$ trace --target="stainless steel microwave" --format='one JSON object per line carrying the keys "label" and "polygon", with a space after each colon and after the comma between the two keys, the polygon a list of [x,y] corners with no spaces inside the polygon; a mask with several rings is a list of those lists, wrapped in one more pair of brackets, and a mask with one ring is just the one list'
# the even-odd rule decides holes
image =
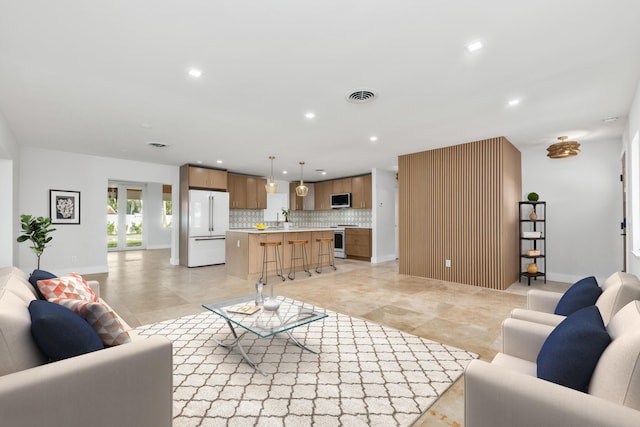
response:
{"label": "stainless steel microwave", "polygon": [[340,193],[336,194],[331,194],[331,208],[347,208],[351,207],[351,193]]}

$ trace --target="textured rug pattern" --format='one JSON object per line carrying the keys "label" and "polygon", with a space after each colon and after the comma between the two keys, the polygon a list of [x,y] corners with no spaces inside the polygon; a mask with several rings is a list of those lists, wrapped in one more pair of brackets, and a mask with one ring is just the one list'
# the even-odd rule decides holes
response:
{"label": "textured rug pattern", "polygon": [[260,374],[247,364],[237,350],[221,347],[212,338],[222,341],[228,340],[231,334],[225,321],[214,313],[206,312],[200,314],[140,327],[135,330],[142,335],[164,335],[173,342],[174,360],[174,426],[337,426],[407,426],[413,422],[462,374],[465,366],[478,355],[376,324],[329,311],[329,317],[292,330],[294,337],[320,354],[306,352],[289,340],[285,334],[262,340],[249,332],[243,335],[242,343],[247,353],[267,375]]}

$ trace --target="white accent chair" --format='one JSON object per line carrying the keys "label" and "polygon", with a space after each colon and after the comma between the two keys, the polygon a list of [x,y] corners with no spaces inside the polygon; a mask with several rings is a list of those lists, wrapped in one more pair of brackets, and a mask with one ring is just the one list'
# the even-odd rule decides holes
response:
{"label": "white accent chair", "polygon": [[479,360],[472,361],[465,370],[465,427],[499,427],[503,426],[536,427],[544,426],[583,427],[640,427],[640,301],[633,301],[620,310],[611,320],[606,328],[612,340],[599,359],[590,381],[587,394],[567,387],[537,378],[537,356],[544,342],[555,327],[509,318],[503,322],[503,349],[490,363]]}
{"label": "white accent chair", "polygon": [[[631,301],[640,300],[640,279],[635,275],[623,272],[615,272],[600,285],[602,292],[595,305],[600,309],[605,326],[619,310]],[[532,289],[527,292],[527,309],[516,308],[509,315],[513,318],[552,326],[556,326],[566,318],[565,316],[553,314],[563,293]]]}

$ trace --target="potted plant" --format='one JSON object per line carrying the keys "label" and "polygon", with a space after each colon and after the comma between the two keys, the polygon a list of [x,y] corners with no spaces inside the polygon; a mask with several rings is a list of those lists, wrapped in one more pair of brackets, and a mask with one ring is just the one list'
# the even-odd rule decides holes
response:
{"label": "potted plant", "polygon": [[283,208],[281,212],[285,219],[284,229],[289,229],[289,220],[290,210],[286,209]]}
{"label": "potted plant", "polygon": [[21,217],[21,226],[23,234],[17,238],[17,242],[24,242],[30,240],[34,244],[30,247],[37,257],[37,269],[40,269],[40,259],[42,254],[48,243],[52,240],[52,236],[48,235],[56,229],[49,228],[51,225],[51,218],[47,217],[34,217],[31,215],[22,214]]}

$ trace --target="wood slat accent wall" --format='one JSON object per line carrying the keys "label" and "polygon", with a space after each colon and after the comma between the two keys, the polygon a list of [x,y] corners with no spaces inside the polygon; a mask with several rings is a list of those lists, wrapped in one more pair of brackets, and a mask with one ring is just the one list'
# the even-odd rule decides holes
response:
{"label": "wood slat accent wall", "polygon": [[[412,154],[400,156],[398,176],[399,200],[399,273],[495,289],[505,289],[518,280],[518,202],[521,194],[521,154],[504,136],[485,140]],[[451,268],[444,267],[447,259],[451,260]]]}

